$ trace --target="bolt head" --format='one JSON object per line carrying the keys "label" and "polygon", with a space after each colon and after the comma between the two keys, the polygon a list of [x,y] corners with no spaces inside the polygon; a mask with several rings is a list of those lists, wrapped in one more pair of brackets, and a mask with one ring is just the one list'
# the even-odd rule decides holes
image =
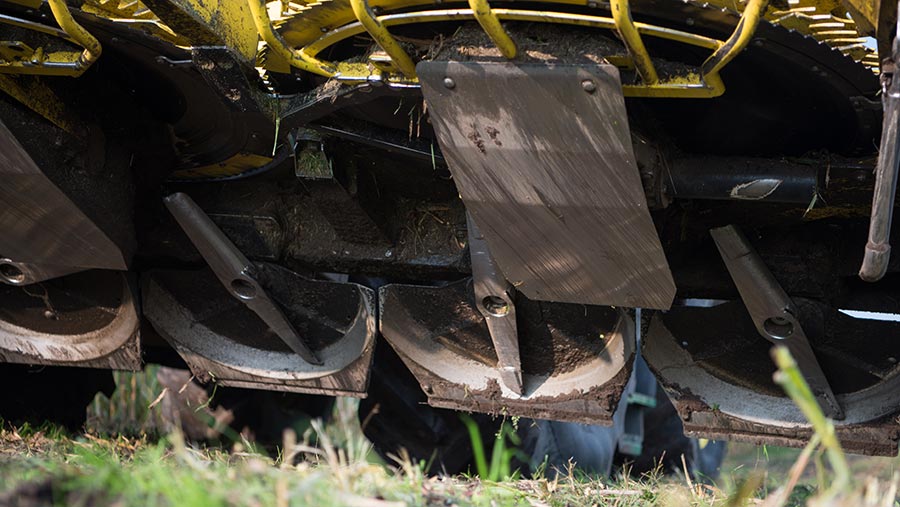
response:
{"label": "bolt head", "polygon": [[581,84],[582,88],[585,92],[590,93],[594,93],[596,90],[596,85],[592,80],[588,79],[581,81]]}
{"label": "bolt head", "polygon": [[454,89],[456,85],[454,80],[453,79],[449,77],[445,77],[443,81],[444,86],[448,89]]}

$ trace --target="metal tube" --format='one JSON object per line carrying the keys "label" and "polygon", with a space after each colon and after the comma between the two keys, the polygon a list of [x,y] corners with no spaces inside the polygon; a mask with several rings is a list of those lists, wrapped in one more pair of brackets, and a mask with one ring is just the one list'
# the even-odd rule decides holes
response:
{"label": "metal tube", "polygon": [[[866,281],[873,282],[880,280],[887,271],[891,247],[889,243],[900,161],[900,95],[900,77],[896,70],[897,61],[900,60],[900,34],[893,41],[893,63],[895,67],[891,73],[882,73],[883,93],[883,128],[877,165],[869,232],[863,260],[859,273],[860,278]],[[896,24],[900,30],[900,18]]]}
{"label": "metal tube", "polygon": [[53,16],[63,31],[85,49],[75,63],[76,75],[79,75],[89,68],[100,56],[102,52],[102,47],[99,41],[93,36],[76,21],[69,10],[65,0],[48,0]]}
{"label": "metal tube", "polygon": [[735,30],[723,46],[718,49],[705,61],[702,67],[704,77],[715,75],[744,49],[749,43],[753,36],[761,18],[768,6],[769,0],[750,0],[744,10]]}
{"label": "metal tube", "polygon": [[818,190],[818,170],[816,166],[804,165],[778,160],[757,158],[717,157],[712,156],[677,159],[673,160],[667,174],[661,175],[661,182],[668,187],[667,194],[675,198],[684,199],[739,200],[798,204],[807,207],[816,195]]}
{"label": "metal tube", "polygon": [[299,69],[327,77],[333,77],[336,71],[331,65],[315,59],[307,55],[302,51],[292,50],[280,35],[273,28],[267,10],[265,0],[247,0],[258,33],[268,46],[270,50],[287,60],[290,65]]}
{"label": "metal tube", "polygon": [[644,45],[639,32],[634,23],[631,14],[628,0],[610,0],[611,11],[618,31],[625,45],[635,64],[638,73],[645,85],[652,85],[658,83],[659,79],[651,58]]}
{"label": "metal tube", "polygon": [[469,5],[472,10],[475,17],[479,24],[498,48],[503,56],[509,59],[515,58],[517,50],[515,43],[509,36],[502,27],[498,18],[492,11],[490,6],[488,0],[469,0]]}
{"label": "metal tube", "polygon": [[350,0],[351,6],[355,16],[374,40],[391,58],[393,62],[401,72],[407,77],[411,79],[416,79],[415,64],[406,52],[392,36],[385,26],[376,18],[367,0]]}

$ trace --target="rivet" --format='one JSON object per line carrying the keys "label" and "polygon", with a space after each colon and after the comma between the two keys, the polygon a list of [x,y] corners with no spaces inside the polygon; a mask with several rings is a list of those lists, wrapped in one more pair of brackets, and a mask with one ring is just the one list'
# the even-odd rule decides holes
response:
{"label": "rivet", "polygon": [[452,78],[448,77],[445,77],[443,81],[444,86],[448,89],[452,89],[456,86],[455,82]]}
{"label": "rivet", "polygon": [[596,85],[592,80],[588,79],[581,81],[581,85],[584,91],[588,93],[594,93],[596,90]]}

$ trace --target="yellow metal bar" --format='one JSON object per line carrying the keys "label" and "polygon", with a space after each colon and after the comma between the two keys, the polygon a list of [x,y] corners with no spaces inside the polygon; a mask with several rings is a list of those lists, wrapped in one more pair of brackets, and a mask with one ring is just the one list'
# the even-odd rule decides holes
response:
{"label": "yellow metal bar", "polygon": [[102,47],[99,41],[80,25],[75,20],[66,4],[65,0],[48,0],[52,13],[60,28],[76,42],[84,48],[80,56],[74,63],[76,74],[74,75],[79,75],[92,65],[100,56],[102,52]]}
{"label": "yellow metal bar", "polygon": [[299,69],[327,77],[335,75],[335,68],[328,63],[319,61],[307,56],[303,51],[296,51],[289,48],[283,38],[273,29],[266,5],[266,0],[247,0],[256,29],[263,41],[268,45],[269,49],[288,61],[290,65]]}
{"label": "yellow metal bar", "polygon": [[712,75],[704,79],[698,74],[692,74],[685,76],[679,76],[666,81],[662,81],[654,85],[623,85],[623,95],[627,97],[656,98],[712,98],[720,96],[725,92],[725,86],[718,74]]}
{"label": "yellow metal bar", "polygon": [[[679,76],[653,84],[623,85],[624,96],[631,97],[709,98],[722,95],[726,89],[718,73],[702,77],[698,72],[687,75]],[[567,13],[511,9],[491,9],[499,20],[563,24],[613,30],[617,27],[613,18]],[[385,27],[398,26],[419,23],[466,20],[474,18],[474,12],[470,9],[446,9],[392,14],[378,17],[378,21]],[[691,33],[643,23],[634,23],[635,28],[642,34],[717,51],[724,46],[723,41]],[[312,56],[337,43],[366,31],[361,23],[350,23],[324,34],[320,38],[306,46],[303,51]],[[365,65],[353,64],[344,68],[344,64],[338,64],[341,79],[349,83],[366,81],[369,77]],[[621,60],[622,56],[616,56],[610,60]]]}
{"label": "yellow metal bar", "polygon": [[0,13],[0,23],[15,26],[42,33],[54,36],[70,42],[76,42],[75,40],[62,30],[35,22],[18,18]]}
{"label": "yellow metal bar", "polygon": [[[493,9],[493,13],[501,20],[552,23],[606,29],[616,29],[613,18],[578,14],[512,9]],[[385,27],[398,26],[410,24],[471,19],[474,15],[471,9],[445,9],[385,15],[377,18]],[[704,48],[715,51],[723,45],[722,41],[688,32],[680,31],[643,23],[635,23],[636,27],[642,34]],[[364,32],[364,27],[359,23],[351,23],[330,31],[303,48],[304,52],[314,57],[327,48],[337,43]]]}
{"label": "yellow metal bar", "polygon": [[0,73],[0,90],[70,134],[83,138],[86,134],[86,129],[83,124],[72,115],[62,100],[48,87],[41,81],[31,76],[22,76],[10,77]]}
{"label": "yellow metal bar", "polygon": [[367,0],[350,0],[351,7],[356,17],[365,29],[374,40],[391,58],[396,67],[407,77],[412,79],[416,77],[415,65],[407,53],[391,35],[387,29],[375,16]]}
{"label": "yellow metal bar", "polygon": [[734,31],[727,41],[718,49],[703,63],[702,68],[704,80],[709,76],[715,75],[741,52],[750,42],[762,17],[768,6],[769,0],[749,0]]}
{"label": "yellow metal bar", "polygon": [[649,85],[657,84],[659,78],[651,58],[644,45],[639,32],[632,19],[628,0],[610,0],[610,5],[614,21],[621,38],[634,61],[636,69],[644,84]]}
{"label": "yellow metal bar", "polygon": [[516,46],[514,42],[505,31],[501,25],[499,19],[490,7],[488,0],[467,0],[477,22],[488,35],[500,51],[503,56],[509,59],[515,58],[517,50]]}

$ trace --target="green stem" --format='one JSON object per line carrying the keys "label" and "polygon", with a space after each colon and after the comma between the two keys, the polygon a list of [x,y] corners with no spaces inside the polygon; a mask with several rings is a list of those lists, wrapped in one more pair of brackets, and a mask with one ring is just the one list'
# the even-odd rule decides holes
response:
{"label": "green stem", "polygon": [[775,375],[774,379],[785,391],[798,407],[810,423],[815,433],[820,437],[829,462],[835,475],[835,479],[829,491],[836,492],[849,486],[851,477],[848,463],[836,435],[833,422],[825,416],[797,365],[787,348],[783,346],[773,347],[772,356],[779,370]]}

